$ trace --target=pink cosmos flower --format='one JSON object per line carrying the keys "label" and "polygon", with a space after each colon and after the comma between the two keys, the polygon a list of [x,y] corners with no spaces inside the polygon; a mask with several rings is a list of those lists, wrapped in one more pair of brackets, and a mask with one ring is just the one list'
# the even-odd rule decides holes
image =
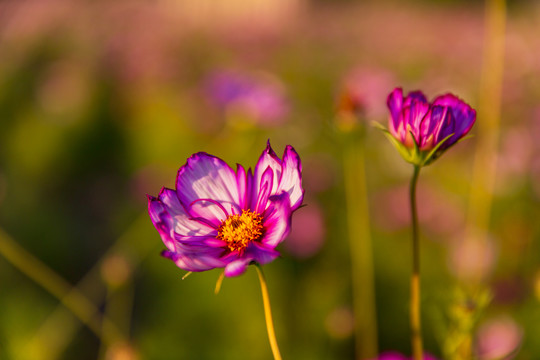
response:
{"label": "pink cosmos flower", "polygon": [[246,170],[238,163],[236,172],[221,159],[202,152],[192,155],[178,171],[175,190],[163,188],[158,197],[148,196],[148,206],[151,219],[167,249],[162,252],[163,256],[174,261],[179,268],[195,272],[224,267],[225,275],[230,277],[242,274],[250,263],[266,264],[274,260],[280,253],[275,249],[289,233],[292,213],[301,206],[304,192],[301,182],[301,160],[292,146],[286,146],[282,160],[275,153],[268,143],[252,173],[251,169]]}
{"label": "pink cosmos flower", "polygon": [[211,74],[206,80],[206,92],[209,100],[215,105],[224,109],[233,109],[242,114],[248,116],[261,125],[276,125],[281,123],[286,117],[289,112],[289,103],[286,97],[284,88],[277,78],[259,74],[259,76],[244,73],[229,71],[222,71]]}
{"label": "pink cosmos flower", "polygon": [[492,319],[481,325],[478,331],[476,345],[477,355],[480,360],[491,360],[502,359],[509,360],[515,358],[521,344],[523,337],[523,331],[519,325],[511,318],[507,316],[502,316]]}
{"label": "pink cosmos flower", "polygon": [[476,121],[476,111],[456,96],[450,93],[437,97],[432,103],[428,102],[424,94],[419,91],[410,92],[404,99],[402,88],[395,88],[388,97],[387,104],[390,111],[389,132],[398,143],[393,143],[408,162],[418,165],[427,165],[468,133]]}

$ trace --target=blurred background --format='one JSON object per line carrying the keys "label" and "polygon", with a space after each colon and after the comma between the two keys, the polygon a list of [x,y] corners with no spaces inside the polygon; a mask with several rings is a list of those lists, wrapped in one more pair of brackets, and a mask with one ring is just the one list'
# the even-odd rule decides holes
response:
{"label": "blurred background", "polygon": [[[409,354],[408,297],[411,266],[408,185],[412,170],[371,122],[387,123],[386,96],[397,85],[407,91],[422,89],[430,99],[450,90],[479,110],[472,138],[462,142],[422,172],[419,184],[423,287],[423,322],[426,350],[442,359],[468,341],[476,359],[501,359],[510,354],[518,359],[540,358],[540,154],[540,4],[535,1],[512,1],[506,9],[476,1],[390,1],[242,0],[152,1],[2,0],[0,6],[0,359],[271,359],[260,291],[254,268],[239,278],[225,279],[220,294],[213,294],[219,270],[189,275],[158,254],[164,247],[148,216],[146,194],[157,195],[162,186],[173,188],[177,170],[193,152],[206,151],[234,165],[254,166],[268,139],[279,156],[287,143],[293,145],[302,158],[306,206],[294,213],[292,234],[279,248],[283,256],[265,267],[282,356],[287,359],[355,359],[373,355],[355,348],[354,321],[355,294],[374,294],[376,306],[369,308],[377,323],[370,325],[379,351],[394,350]],[[357,227],[371,247],[364,259],[374,267],[374,287],[353,282],[346,205],[356,202],[344,184],[348,165],[346,153],[356,146],[363,148],[369,222]],[[495,13],[493,29],[486,13]],[[505,51],[497,58],[497,45]],[[497,23],[497,14],[507,21]]]}

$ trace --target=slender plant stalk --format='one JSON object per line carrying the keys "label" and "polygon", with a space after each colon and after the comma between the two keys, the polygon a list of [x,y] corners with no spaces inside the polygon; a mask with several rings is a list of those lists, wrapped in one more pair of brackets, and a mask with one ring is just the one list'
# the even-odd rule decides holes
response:
{"label": "slender plant stalk", "polygon": [[475,154],[473,172],[471,183],[467,224],[465,237],[465,241],[485,241],[489,225],[494,184],[497,170],[497,151],[500,128],[500,118],[504,63],[505,40],[506,6],[504,0],[490,0],[485,3],[485,15],[486,19],[485,30],[484,49],[478,111],[479,120],[478,139]]}
{"label": "slender plant stalk", "polygon": [[[133,282],[131,278],[126,278],[123,284],[114,286],[110,284],[107,284],[107,290],[105,307],[103,315],[115,322],[102,323],[102,335],[107,338],[116,339],[117,343],[112,346],[120,344],[127,345],[131,326],[131,322],[135,291]],[[98,353],[99,355],[99,359],[109,359],[111,356],[107,353],[111,346],[103,342],[102,342]],[[114,334],[117,330],[117,326],[126,335],[126,339],[117,339]],[[115,325],[115,328],[110,328],[111,324]]]}
{"label": "slender plant stalk", "polygon": [[[71,291],[63,297],[70,297],[72,293],[77,292],[87,294],[89,300],[94,302],[98,301],[107,294],[102,292],[101,279],[101,274],[100,270],[102,265],[103,259],[115,254],[129,254],[131,264],[134,268],[153,250],[157,249],[157,243],[154,245],[150,242],[141,240],[147,240],[142,235],[148,226],[148,214],[145,212],[138,217],[115,242],[103,256]],[[42,359],[51,359],[59,357],[61,353],[67,346],[78,329],[80,323],[72,316],[70,311],[62,305],[64,300],[60,299],[61,303],[57,307],[41,325],[34,335],[29,340],[29,348],[39,349],[42,355],[46,349],[46,354],[40,357]],[[100,313],[97,307],[94,316],[98,317]],[[142,239],[139,241],[134,241],[134,239]]]}
{"label": "slender plant stalk", "polygon": [[256,265],[260,283],[264,306],[265,316],[266,323],[268,336],[273,355],[275,360],[282,360],[276,339],[273,322],[270,303],[269,294],[266,282],[262,268],[258,265]]}
{"label": "slender plant stalk", "polygon": [[420,167],[415,165],[412,179],[410,185],[410,200],[412,220],[413,267],[411,282],[410,322],[411,326],[411,335],[413,358],[415,360],[423,360],[423,345],[421,329],[420,284],[420,256],[419,235],[416,196],[416,190],[418,178],[420,171]]}
{"label": "slender plant stalk", "polygon": [[102,319],[103,323],[107,325],[111,330],[111,335],[115,338],[104,338],[101,332],[101,325],[99,317],[95,316],[99,311],[96,306],[55,272],[37,258],[20,246],[4,231],[0,230],[0,253],[13,265],[59,300],[92,331],[103,341],[109,345],[117,338],[122,338],[121,334],[115,325],[107,318]]}
{"label": "slender plant stalk", "polygon": [[369,213],[366,188],[364,147],[362,141],[350,141],[345,149],[344,160],[344,171],[347,208],[347,217],[350,246],[352,287],[355,330],[355,348],[356,358],[361,359],[376,358],[378,353],[377,325],[372,252],[370,229]]}

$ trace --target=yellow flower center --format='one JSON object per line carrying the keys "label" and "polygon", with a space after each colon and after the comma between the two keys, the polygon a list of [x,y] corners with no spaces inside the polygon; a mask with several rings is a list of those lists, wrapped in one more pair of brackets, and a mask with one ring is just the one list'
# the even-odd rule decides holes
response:
{"label": "yellow flower center", "polygon": [[249,210],[243,210],[241,215],[229,215],[221,224],[218,229],[218,234],[217,238],[226,242],[228,247],[231,251],[243,251],[251,241],[258,240],[261,236],[263,231],[262,218],[260,214],[252,212]]}

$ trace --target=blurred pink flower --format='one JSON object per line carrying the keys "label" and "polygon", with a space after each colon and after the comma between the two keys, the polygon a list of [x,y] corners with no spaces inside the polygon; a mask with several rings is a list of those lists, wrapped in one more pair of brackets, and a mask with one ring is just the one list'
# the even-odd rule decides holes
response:
{"label": "blurred pink flower", "polygon": [[496,258],[496,252],[493,242],[489,239],[484,241],[466,240],[457,240],[449,243],[450,247],[449,266],[454,275],[461,279],[469,279],[480,280],[486,278],[492,271],[494,267]]}
{"label": "blurred pink flower", "polygon": [[205,89],[208,100],[216,106],[226,111],[240,114],[249,118],[262,125],[277,125],[283,122],[289,111],[289,106],[283,85],[275,78],[267,75],[252,75],[245,73],[230,71],[216,71],[208,76],[205,82]]}
{"label": "blurred pink flower", "polygon": [[352,310],[348,307],[337,307],[332,310],[325,318],[325,328],[329,335],[333,338],[340,339],[344,339],[352,335],[354,328],[354,316]]}
{"label": "blurred pink flower", "polygon": [[477,355],[480,360],[498,360],[503,359],[508,360],[514,358],[521,343],[523,335],[523,331],[513,319],[508,316],[501,316],[490,320],[481,325],[477,332],[476,347]]}
{"label": "blurred pink flower", "polygon": [[291,254],[299,258],[307,258],[316,254],[321,248],[325,239],[326,231],[324,223],[323,213],[319,206],[313,201],[306,201],[309,205],[297,211],[292,222],[292,229],[288,241],[284,243],[286,250]]}
{"label": "blurred pink flower", "polygon": [[[458,201],[449,193],[444,192],[443,189],[435,188],[429,184],[420,179],[421,186],[419,186],[417,194],[419,207],[419,221],[426,229],[444,237],[450,237],[457,236],[461,229],[464,219],[463,211]],[[389,189],[385,189],[375,194],[374,209],[374,220],[383,228],[387,231],[397,231],[408,227],[410,223],[410,210],[408,204],[407,186],[398,186]]]}
{"label": "blurred pink flower", "polygon": [[501,139],[501,148],[497,162],[497,190],[500,192],[508,192],[520,187],[526,179],[526,175],[530,168],[533,155],[533,140],[532,136],[537,133],[529,126],[525,127],[514,127],[504,130],[504,135]]}
{"label": "blurred pink flower", "polygon": [[345,75],[340,96],[338,99],[338,112],[348,112],[359,113],[367,119],[372,120],[385,116],[386,111],[386,105],[384,101],[388,90],[395,82],[393,74],[386,69],[373,67],[358,67]]}
{"label": "blurred pink flower", "polygon": [[336,160],[327,153],[323,152],[319,152],[317,153],[312,153],[310,157],[305,161],[303,170],[305,175],[304,178],[305,188],[311,193],[315,193],[327,190],[335,184],[336,180],[337,167]]}

